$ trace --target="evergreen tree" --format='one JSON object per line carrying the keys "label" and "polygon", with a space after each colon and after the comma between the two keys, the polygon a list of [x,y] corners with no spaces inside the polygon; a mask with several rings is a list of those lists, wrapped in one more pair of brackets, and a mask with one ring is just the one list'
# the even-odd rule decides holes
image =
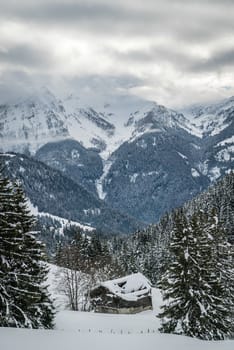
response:
{"label": "evergreen tree", "polygon": [[163,307],[163,311],[159,316],[163,320],[161,331],[168,333],[181,332],[181,320],[183,316],[186,303],[186,297],[189,293],[189,288],[190,272],[188,264],[188,257],[189,251],[188,247],[189,237],[189,233],[187,220],[182,210],[178,211],[174,213],[174,218],[173,238],[170,247],[170,251],[175,257],[170,265],[170,267],[162,277],[159,286],[163,292],[163,299],[167,302]]}
{"label": "evergreen tree", "polygon": [[215,339],[223,339],[231,334],[233,330],[231,310],[233,306],[233,297],[228,289],[233,283],[233,277],[230,258],[230,246],[227,242],[226,238],[218,224],[217,216],[214,212],[206,213],[202,211],[195,212],[188,221],[181,209],[175,213],[173,235],[170,247],[170,251],[173,257],[173,261],[160,281],[160,285],[165,303],[159,316],[162,320],[161,332],[183,334],[208,340]]}
{"label": "evergreen tree", "polygon": [[33,229],[35,222],[28,209],[26,199],[22,190],[17,184],[12,185],[9,180],[0,178],[0,277],[0,325],[4,326],[38,328],[51,328],[53,325],[53,308],[48,294],[47,289],[44,285],[47,273],[47,269],[44,260],[43,245],[35,239],[35,233]]}
{"label": "evergreen tree", "polygon": [[13,315],[12,308],[16,313],[17,309],[14,306],[12,298],[10,298],[10,292],[11,286],[16,278],[14,272],[14,261],[15,261],[18,243],[17,240],[21,236],[17,237],[17,231],[15,232],[14,224],[10,222],[10,217],[14,210],[14,200],[12,192],[12,188],[10,183],[8,179],[0,177],[0,326],[6,326],[11,323],[12,313]]}

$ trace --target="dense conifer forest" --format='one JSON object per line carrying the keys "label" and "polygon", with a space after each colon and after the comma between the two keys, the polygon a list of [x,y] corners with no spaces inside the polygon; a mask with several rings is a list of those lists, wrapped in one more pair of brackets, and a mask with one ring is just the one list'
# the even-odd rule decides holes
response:
{"label": "dense conifer forest", "polygon": [[[141,271],[154,285],[161,289],[164,303],[158,316],[161,320],[161,332],[183,334],[204,339],[223,339],[233,335],[234,295],[234,256],[233,241],[234,215],[233,211],[234,195],[234,174],[230,173],[205,192],[183,206],[163,216],[157,225],[151,225],[146,229],[127,236],[112,236],[96,231],[88,233],[75,226],[69,225],[63,229],[63,236],[55,235],[56,239],[48,240],[49,247],[47,259],[65,269],[64,287],[70,299],[70,307],[74,310],[80,310],[78,299],[85,288],[85,301],[82,305],[82,310],[91,311],[89,295],[92,288],[101,281]],[[53,327],[53,308],[46,289],[43,285],[47,272],[45,262],[45,247],[38,241],[38,237],[43,238],[47,230],[45,225],[41,232],[35,231],[38,226],[28,209],[25,195],[18,184],[2,177],[0,184],[1,226],[0,254],[1,258],[0,272],[1,282],[0,298],[1,306],[1,326],[10,326],[36,328],[40,327],[49,328]]]}

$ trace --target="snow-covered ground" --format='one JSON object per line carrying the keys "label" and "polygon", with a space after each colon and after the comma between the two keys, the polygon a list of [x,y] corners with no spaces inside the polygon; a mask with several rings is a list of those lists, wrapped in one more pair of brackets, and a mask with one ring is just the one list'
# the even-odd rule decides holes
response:
{"label": "snow-covered ground", "polygon": [[104,191],[104,186],[105,178],[106,178],[111,167],[113,163],[113,161],[109,160],[105,161],[103,161],[103,173],[101,177],[97,180],[96,181],[96,186],[98,195],[101,200],[105,199],[106,193]]}
{"label": "snow-covered ground", "polygon": [[[163,350],[232,350],[234,346],[234,341],[218,341],[214,342],[197,340],[188,337],[172,335],[160,334],[158,330],[159,325],[159,321],[156,315],[158,313],[161,302],[161,298],[160,293],[157,289],[153,289],[153,311],[147,311],[134,315],[122,315],[100,314],[92,312],[77,312],[65,310],[61,307],[56,316],[56,324],[54,330],[34,330],[22,329],[0,328],[0,350],[94,350],[152,350],[158,349]],[[65,301],[60,294],[55,288],[59,280],[59,269],[54,266],[50,266],[50,274],[48,282],[54,285],[50,286],[50,291],[56,299],[57,307]]]}
{"label": "snow-covered ground", "polygon": [[55,330],[32,330],[22,329],[0,328],[0,349],[4,350],[94,350],[153,350],[157,349],[164,350],[233,350],[234,341],[218,341],[214,342],[206,341],[202,341],[182,336],[160,334],[156,329],[158,324],[157,320],[151,313],[144,313],[137,315],[111,315],[79,312],[63,311],[57,315]]}
{"label": "snow-covered ground", "polygon": [[94,230],[94,228],[90,226],[86,225],[84,225],[76,221],[69,220],[64,218],[47,213],[43,212],[39,212],[37,207],[32,204],[29,198],[27,201],[28,210],[29,209],[31,213],[31,214],[37,217],[46,217],[59,222],[61,224],[60,233],[63,234],[63,231],[66,226],[75,226],[80,228],[85,231],[89,231],[89,232]]}

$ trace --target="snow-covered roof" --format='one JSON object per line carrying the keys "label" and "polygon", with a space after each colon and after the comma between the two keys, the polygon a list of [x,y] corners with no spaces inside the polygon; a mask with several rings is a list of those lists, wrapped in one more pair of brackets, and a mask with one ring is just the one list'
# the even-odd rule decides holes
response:
{"label": "snow-covered roof", "polygon": [[103,282],[100,285],[106,288],[112,293],[122,298],[123,299],[130,301],[135,301],[143,297],[151,292],[151,286],[149,281],[145,276],[140,273],[136,273],[120,278]]}

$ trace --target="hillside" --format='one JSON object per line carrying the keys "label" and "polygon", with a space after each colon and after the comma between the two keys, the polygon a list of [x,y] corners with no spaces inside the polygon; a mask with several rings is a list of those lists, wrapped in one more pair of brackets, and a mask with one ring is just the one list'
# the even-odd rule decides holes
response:
{"label": "hillside", "polygon": [[[158,224],[150,225],[145,229],[128,236],[128,238],[116,237],[111,240],[112,253],[115,257],[121,267],[128,273],[139,271],[149,278],[155,285],[168,264],[170,264],[169,246],[173,227],[175,211],[172,211],[161,217]],[[233,210],[234,204],[234,173],[232,172],[223,178],[193,199],[182,206],[183,213],[189,218],[199,210],[206,212],[216,209],[218,219],[230,243],[234,244],[234,214]]]}
{"label": "hillside", "polygon": [[142,225],[126,214],[125,214],[109,208],[106,204],[79,184],[65,176],[59,171],[51,168],[43,163],[32,158],[21,154],[0,154],[0,159],[1,167],[4,168],[4,174],[13,180],[20,181],[24,189],[27,196],[30,200],[34,207],[37,207],[38,212],[51,214],[68,220],[75,221],[87,226],[91,226],[101,230],[107,233],[130,233]]}

